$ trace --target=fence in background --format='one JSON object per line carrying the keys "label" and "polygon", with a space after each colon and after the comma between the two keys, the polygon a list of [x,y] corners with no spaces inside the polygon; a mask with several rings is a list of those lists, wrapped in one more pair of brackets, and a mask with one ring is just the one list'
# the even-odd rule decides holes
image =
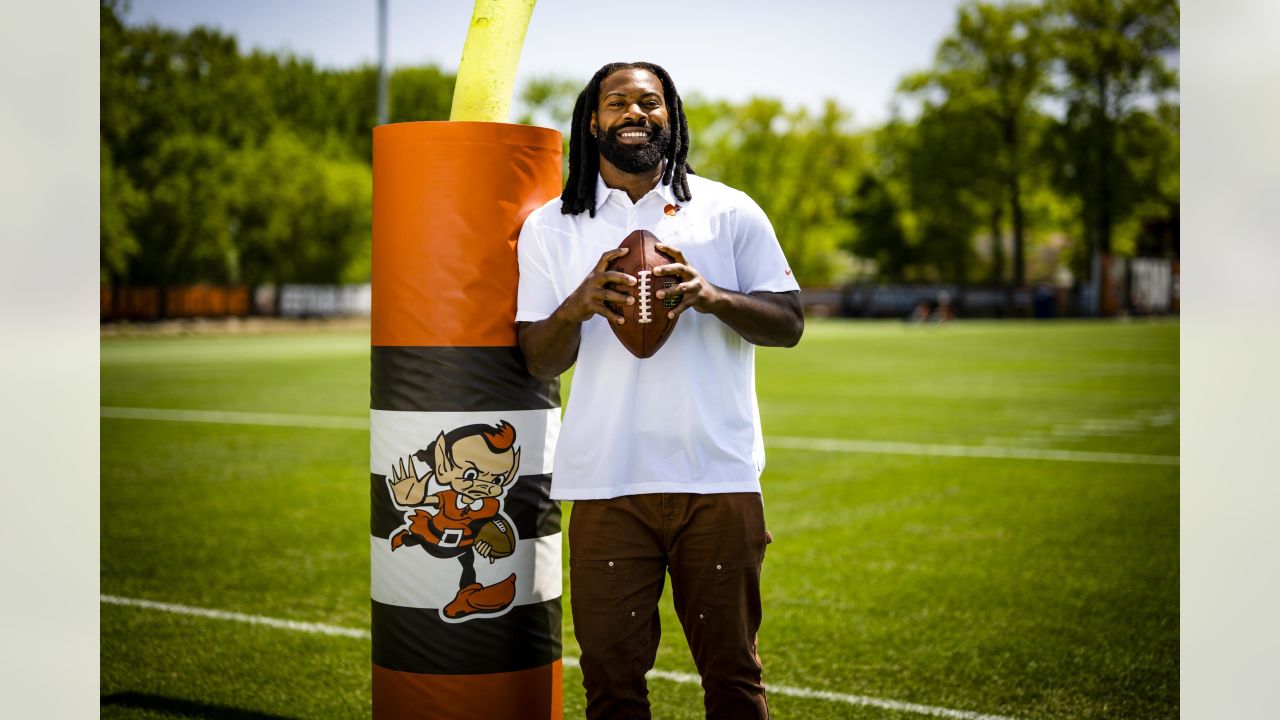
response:
{"label": "fence in background", "polygon": [[[203,285],[173,287],[162,290],[155,287],[101,287],[100,317],[101,321],[268,316],[296,318],[325,317],[368,317],[371,313],[371,286],[367,283],[347,285],[282,284],[251,287]],[[891,285],[853,284],[842,287],[806,288],[801,292],[806,312],[811,315],[877,318],[907,318],[922,310],[933,313],[945,298],[956,317],[1068,317],[1090,315],[1089,286],[1073,288],[1044,285],[1018,289],[947,284],[909,284]],[[1180,307],[1179,262],[1165,259],[1108,257],[1101,261],[1102,284],[1099,307],[1101,316],[1178,314]]]}
{"label": "fence in background", "polygon": [[963,287],[951,284],[922,284],[888,285],[853,284],[843,288],[840,293],[839,315],[850,317],[879,318],[908,318],[918,313],[930,315],[945,306],[953,317],[1053,317],[1065,314],[1059,307],[1067,303],[1066,290],[1045,286],[1033,288],[1011,289],[988,287]]}
{"label": "fence in background", "polygon": [[100,291],[100,320],[151,320],[169,318],[217,317],[247,316],[252,312],[249,288],[241,286],[230,287],[206,285],[196,285],[164,288],[148,287],[102,287]]}
{"label": "fence in background", "polygon": [[149,321],[166,319],[271,316],[298,318],[319,317],[370,316],[371,306],[371,287],[367,283],[355,285],[305,285],[297,284],[246,286],[192,285],[165,288],[149,287],[101,287],[100,292],[100,321],[122,320]]}
{"label": "fence in background", "polygon": [[283,317],[369,316],[371,312],[371,284],[357,285],[280,285],[277,301],[277,314]]}
{"label": "fence in background", "polygon": [[1180,307],[1179,261],[1160,258],[1102,257],[1099,263],[1101,279],[1100,294],[1084,283],[1073,288],[1043,284],[1025,288],[1009,288],[947,284],[853,284],[840,288],[808,288],[802,292],[806,308],[817,314],[836,314],[848,317],[884,318],[910,318],[916,313],[932,313],[945,303],[956,317],[1027,317],[1044,318],[1061,317],[1178,314]]}

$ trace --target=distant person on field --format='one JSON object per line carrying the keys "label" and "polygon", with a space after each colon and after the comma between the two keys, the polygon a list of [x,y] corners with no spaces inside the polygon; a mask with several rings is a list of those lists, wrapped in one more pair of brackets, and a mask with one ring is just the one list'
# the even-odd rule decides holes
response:
{"label": "distant person on field", "polygon": [[939,324],[956,319],[951,304],[951,295],[948,290],[942,289],[937,293],[936,305],[932,314],[932,319]]}
{"label": "distant person on field", "polygon": [[931,315],[931,303],[927,299],[920,298],[907,319],[911,322],[921,324],[928,321]]}

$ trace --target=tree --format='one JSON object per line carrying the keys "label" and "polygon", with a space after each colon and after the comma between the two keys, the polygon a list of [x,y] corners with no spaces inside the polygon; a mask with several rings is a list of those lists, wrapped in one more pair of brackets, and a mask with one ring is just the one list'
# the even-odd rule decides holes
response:
{"label": "tree", "polygon": [[131,281],[156,284],[162,287],[198,281],[235,282],[239,280],[238,252],[232,241],[229,207],[234,185],[228,162],[228,146],[216,137],[184,133],[165,138],[143,164],[144,185],[149,188],[145,212],[139,216],[137,224],[140,251],[131,265],[129,276]]}
{"label": "tree", "polygon": [[534,125],[556,129],[562,134],[562,178],[567,177],[568,173],[569,143],[571,135],[573,110],[578,95],[582,88],[580,82],[561,77],[551,76],[530,79],[522,89],[519,95],[520,110],[517,121],[522,124]]}
{"label": "tree", "polygon": [[432,120],[448,120],[456,79],[454,74],[445,72],[434,66],[399,68],[391,74],[389,82],[389,93],[392,103],[390,118],[392,122]]}
{"label": "tree", "polygon": [[876,274],[880,279],[891,282],[901,282],[906,279],[907,269],[915,262],[914,254],[907,241],[906,234],[901,222],[901,209],[884,182],[873,172],[867,171],[861,178],[854,195],[854,208],[849,215],[857,232],[846,246],[856,255],[876,262]]}
{"label": "tree", "polygon": [[102,131],[115,159],[136,180],[141,179],[143,163],[157,152],[159,145],[175,135],[210,135],[233,148],[264,136],[276,117],[264,78],[246,70],[234,38],[200,26],[185,34],[152,26],[124,28],[109,48],[104,41],[103,94]]}
{"label": "tree", "polygon": [[582,88],[582,83],[564,77],[544,76],[530,79],[519,92],[521,112],[518,118],[518,123],[536,125],[557,129],[567,138],[571,129],[573,108],[578,95]]}
{"label": "tree", "polygon": [[[368,163],[374,114],[374,73],[370,67],[351,70],[317,69],[310,60],[258,52],[242,56],[234,38],[204,27],[183,33],[153,26],[133,27],[121,22],[121,4],[105,0],[100,4],[101,130],[101,269],[104,282],[167,286],[195,282],[330,282],[367,280],[369,272],[370,174]],[[454,77],[429,66],[398,71],[392,81],[399,98],[397,119],[439,119],[447,116]]]}
{"label": "tree", "polygon": [[902,168],[918,227],[917,260],[923,267],[935,269],[938,279],[964,284],[971,280],[973,254],[972,240],[986,216],[991,224],[993,258],[991,280],[996,284],[1004,284],[1001,230],[1008,178],[1000,161],[1001,141],[997,129],[984,114],[954,103],[925,108],[901,150]]}
{"label": "tree", "polygon": [[1177,72],[1166,60],[1178,49],[1180,9],[1176,0],[1050,0],[1049,7],[1058,78],[1057,94],[1066,102],[1066,114],[1048,139],[1047,148],[1059,168],[1054,177],[1060,189],[1080,199],[1087,258],[1113,251],[1115,227],[1132,215],[1151,186],[1139,179],[1144,158],[1156,148],[1149,147],[1142,135],[1163,124],[1167,129],[1168,111],[1149,112],[1144,106],[1164,106],[1177,87]]}
{"label": "tree", "polygon": [[778,100],[756,98],[737,106],[721,104],[719,117],[713,120],[693,103],[686,104],[690,122],[710,123],[692,137],[696,172],[748,193],[768,215],[795,274],[807,285],[830,283],[836,268],[839,248],[847,244],[851,232],[846,207],[866,161],[863,138],[847,129],[848,115],[830,100],[817,117],[802,109],[788,112]]}
{"label": "tree", "polygon": [[142,248],[133,230],[133,224],[144,211],[145,195],[135,187],[126,173],[113,162],[107,143],[100,141],[100,257],[101,281],[115,286],[126,280],[129,264]]}
{"label": "tree", "polygon": [[[1048,57],[1045,48],[1041,7],[1019,1],[1003,5],[972,1],[960,9],[955,30],[940,44],[933,70],[906,78],[902,84],[903,91],[925,97],[924,116],[958,123],[956,131],[971,138],[994,139],[988,146],[992,161],[981,163],[997,177],[998,185],[986,189],[1000,194],[987,197],[996,252],[996,278],[1002,277],[999,239],[1004,209],[1008,207],[1013,233],[1013,285],[1025,285],[1025,232],[1024,189],[1034,144],[1032,134],[1038,119],[1037,101],[1047,90]],[[960,149],[961,137],[934,144],[941,149]],[[930,131],[938,135],[946,134],[948,128],[945,124]],[[986,122],[990,128],[974,127]]]}
{"label": "tree", "polygon": [[342,147],[314,147],[286,129],[274,131],[262,144],[244,148],[231,159],[237,191],[230,205],[236,247],[240,250],[241,279],[250,284],[293,282],[312,283],[357,282],[369,280],[369,238],[371,230],[371,173],[368,166],[356,160],[341,159]]}
{"label": "tree", "polygon": [[1130,165],[1140,199],[1134,211],[1134,252],[1138,255],[1176,259],[1179,255],[1180,168],[1179,107],[1173,104],[1161,104],[1152,112],[1139,111],[1131,115],[1120,138],[1120,155],[1130,159]]}

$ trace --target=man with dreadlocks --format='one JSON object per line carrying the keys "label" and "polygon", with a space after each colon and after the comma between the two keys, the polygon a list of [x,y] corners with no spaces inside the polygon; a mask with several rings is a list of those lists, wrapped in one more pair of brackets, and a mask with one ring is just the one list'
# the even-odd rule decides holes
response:
{"label": "man with dreadlocks", "polygon": [[[754,345],[794,347],[804,330],[798,288],[765,213],[744,193],[694,175],[686,160],[690,134],[680,98],[666,70],[649,63],[614,63],[599,69],[577,99],[570,143],[570,172],[562,196],[530,214],[519,236],[518,340],[531,374],[548,381],[577,364],[553,466],[552,497],[574,501],[569,529],[572,609],[590,718],[649,718],[645,673],[654,665],[660,632],[658,606],[666,572],[671,576],[674,604],[702,679],[707,718],[766,718],[768,713],[755,637],[761,621],[760,572],[767,541],[760,484],[764,455],[754,383]],[[651,231],[674,262],[653,271],[679,281],[657,296],[681,296],[670,317],[686,314],[658,353],[642,361],[629,353],[607,326],[624,320],[606,304],[632,304],[636,277],[607,269],[622,238],[639,229]]]}

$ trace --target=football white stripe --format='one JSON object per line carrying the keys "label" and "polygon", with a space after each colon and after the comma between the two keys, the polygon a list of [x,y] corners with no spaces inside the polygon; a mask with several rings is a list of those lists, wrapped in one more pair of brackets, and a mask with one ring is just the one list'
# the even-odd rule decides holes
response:
{"label": "football white stripe", "polygon": [[[375,601],[396,606],[422,608],[441,608],[453,599],[459,587],[461,565],[456,558],[441,559],[430,555],[420,547],[404,546],[392,552],[388,538],[371,537],[371,596]],[[562,593],[562,535],[558,533],[549,536],[518,540],[514,554],[493,562],[475,555],[474,560],[478,583],[488,585],[498,582],[515,572],[517,593],[512,606],[538,603],[559,597]]]}

